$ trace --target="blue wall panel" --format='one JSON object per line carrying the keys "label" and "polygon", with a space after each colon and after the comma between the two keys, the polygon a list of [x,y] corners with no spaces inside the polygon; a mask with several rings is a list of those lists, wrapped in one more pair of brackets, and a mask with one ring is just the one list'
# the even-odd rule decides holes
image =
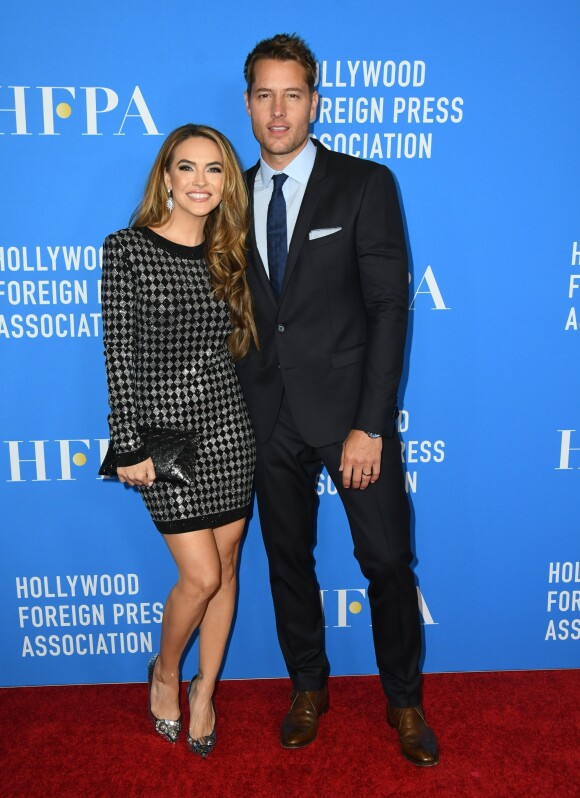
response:
{"label": "blue wall panel", "polygon": [[[117,4],[104,0],[97,8],[29,3],[3,10],[5,38],[0,55],[0,150],[5,198],[0,233],[0,347],[3,377],[0,453],[2,556],[0,580],[4,641],[0,670],[2,685],[142,681],[149,653],[157,649],[161,608],[175,574],[166,548],[134,491],[95,477],[107,436],[107,407],[99,313],[100,245],[106,234],[127,225],[164,134],[189,120],[217,126],[232,139],[246,168],[258,158],[243,102],[242,62],[258,38],[296,29],[313,46],[320,63],[321,112],[312,133],[330,146],[386,163],[400,185],[412,257],[410,331],[400,422],[413,516],[427,671],[579,667],[580,635],[580,371],[579,367],[580,227],[578,136],[580,107],[577,61],[580,9],[576,2],[369,2],[322,1],[278,9],[260,0],[246,6],[231,2],[158,4],[149,2]],[[375,672],[365,581],[357,568],[344,512],[325,473],[319,482],[320,510],[317,557],[333,674]],[[224,674],[233,678],[283,676],[257,515],[251,520],[241,560],[239,607]]]}

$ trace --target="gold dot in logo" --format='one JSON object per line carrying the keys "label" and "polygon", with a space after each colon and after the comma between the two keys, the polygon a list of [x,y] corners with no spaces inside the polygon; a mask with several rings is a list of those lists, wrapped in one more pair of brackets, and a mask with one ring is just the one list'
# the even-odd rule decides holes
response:
{"label": "gold dot in logo", "polygon": [[72,110],[71,106],[67,103],[61,102],[56,107],[56,114],[61,118],[65,119],[71,116]]}
{"label": "gold dot in logo", "polygon": [[357,614],[361,612],[362,608],[362,606],[360,602],[356,601],[352,601],[349,605],[349,609],[352,614]]}
{"label": "gold dot in logo", "polygon": [[79,452],[79,453],[74,454],[72,458],[73,463],[78,466],[83,466],[87,463],[87,458],[85,454]]}

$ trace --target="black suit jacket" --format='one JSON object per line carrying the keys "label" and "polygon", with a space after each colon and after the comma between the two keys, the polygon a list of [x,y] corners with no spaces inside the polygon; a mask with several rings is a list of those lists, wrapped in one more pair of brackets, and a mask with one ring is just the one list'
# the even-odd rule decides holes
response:
{"label": "black suit jacket", "polygon": [[[261,350],[253,350],[236,366],[258,441],[265,442],[273,431],[284,389],[296,426],[307,444],[317,447],[340,441],[354,428],[392,436],[397,412],[397,392],[402,370],[408,309],[408,271],[406,247],[396,187],[390,171],[383,166],[330,151],[315,141],[317,154],[290,243],[286,270],[279,302],[276,301],[256,245],[253,218],[250,226],[248,274]],[[251,208],[257,164],[246,172]],[[340,227],[339,232],[312,238],[311,231]]]}

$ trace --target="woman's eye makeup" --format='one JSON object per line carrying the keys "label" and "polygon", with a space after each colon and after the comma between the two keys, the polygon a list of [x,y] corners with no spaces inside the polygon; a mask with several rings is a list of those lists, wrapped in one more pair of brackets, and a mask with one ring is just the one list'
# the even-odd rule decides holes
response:
{"label": "woman's eye makeup", "polygon": [[[207,171],[213,173],[223,173],[223,168],[218,165],[207,167]],[[188,164],[181,164],[177,167],[179,171],[193,171],[192,165]]]}

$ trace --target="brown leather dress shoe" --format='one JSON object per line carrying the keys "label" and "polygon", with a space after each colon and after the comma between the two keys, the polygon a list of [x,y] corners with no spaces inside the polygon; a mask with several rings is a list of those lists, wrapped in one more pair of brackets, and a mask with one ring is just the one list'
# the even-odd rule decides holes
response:
{"label": "brown leather dress shoe", "polygon": [[327,685],[319,690],[313,691],[294,691],[291,695],[292,703],[290,709],[283,722],[281,731],[280,742],[284,748],[299,748],[305,746],[314,741],[317,735],[319,717],[329,709],[329,697]]}
{"label": "brown leather dress shoe", "polygon": [[399,734],[400,747],[403,755],[414,764],[421,767],[427,767],[435,765],[439,762],[439,748],[434,732],[427,724],[421,706],[397,708],[389,706],[387,710],[387,721]]}

